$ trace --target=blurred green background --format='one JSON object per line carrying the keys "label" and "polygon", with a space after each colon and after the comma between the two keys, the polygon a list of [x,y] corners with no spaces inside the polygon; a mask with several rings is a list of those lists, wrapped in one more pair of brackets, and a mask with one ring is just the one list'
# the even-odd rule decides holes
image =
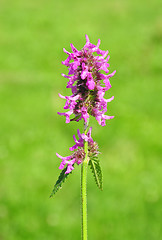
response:
{"label": "blurred green background", "polygon": [[115,100],[109,104],[108,115],[115,115],[114,120],[109,120],[104,128],[98,125],[96,121],[92,120],[93,132],[93,137],[98,143],[102,153],[100,157],[104,178],[104,191],[100,192],[95,185],[90,170],[88,174],[88,217],[89,239],[98,240],[162,240],[162,145],[161,136],[162,128],[161,124],[162,112],[161,108],[162,74],[162,2],[158,0],[144,0],[130,1],[126,0],[100,1],[85,0],[79,1],[19,0],[0,0],[0,182],[0,240],[53,240],[67,240],[80,239],[80,168],[76,166],[75,170],[63,187],[53,199],[48,198],[53,186],[60,172],[59,167],[60,161],[55,154],[57,152],[64,156],[69,154],[68,148],[73,145],[72,137],[78,127],[82,130],[82,123],[65,124],[65,118],[57,115],[56,111],[62,111],[65,102],[57,96],[59,92],[64,95],[71,93],[65,87],[67,82],[60,73],[67,73],[66,67],[62,65],[61,61],[66,59],[66,54],[62,51],[63,47],[70,51],[71,41],[79,50],[85,43],[85,33],[89,36],[91,42],[95,44],[101,38],[101,50],[109,50],[110,56],[110,72],[117,70],[116,74],[111,80],[112,87],[106,97],[115,96]]}

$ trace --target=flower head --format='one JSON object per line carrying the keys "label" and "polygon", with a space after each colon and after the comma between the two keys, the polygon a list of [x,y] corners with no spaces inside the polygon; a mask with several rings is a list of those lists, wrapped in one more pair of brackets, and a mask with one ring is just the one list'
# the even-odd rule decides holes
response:
{"label": "flower head", "polygon": [[94,155],[97,156],[99,152],[98,151],[98,146],[96,142],[94,142],[91,136],[91,134],[92,128],[90,128],[86,135],[83,133],[81,134],[78,128],[77,132],[79,139],[77,140],[74,134],[73,136],[73,140],[74,138],[75,144],[71,147],[69,149],[70,151],[74,151],[70,156],[62,157],[60,154],[56,153],[57,157],[59,157],[62,161],[60,165],[59,169],[63,169],[65,166],[66,164],[67,168],[67,169],[65,173],[66,174],[70,173],[74,168],[74,164],[76,163],[79,165],[82,163],[85,157],[84,146],[84,141],[88,142],[88,156]]}
{"label": "flower head", "polygon": [[[66,99],[64,109],[69,109],[69,111],[64,113],[57,113],[60,115],[64,115],[66,118],[66,124],[73,120],[80,121],[82,118],[86,123],[90,115],[94,116],[100,125],[105,126],[105,120],[113,118],[113,116],[109,116],[105,115],[107,108],[107,103],[111,101],[114,97],[105,100],[104,96],[105,92],[111,88],[111,85],[109,79],[114,75],[116,71],[108,75],[101,73],[101,70],[107,73],[109,72],[108,68],[109,66],[108,61],[110,57],[106,55],[108,55],[108,51],[99,50],[100,42],[99,38],[97,45],[91,44],[87,35],[86,36],[86,43],[83,48],[79,51],[71,44],[72,53],[70,53],[64,49],[64,51],[69,57],[61,63],[68,67],[68,75],[61,74],[68,79],[67,88],[71,88],[72,94],[71,96],[66,96],[58,95],[62,98]],[[71,114],[74,117],[70,118]]]}

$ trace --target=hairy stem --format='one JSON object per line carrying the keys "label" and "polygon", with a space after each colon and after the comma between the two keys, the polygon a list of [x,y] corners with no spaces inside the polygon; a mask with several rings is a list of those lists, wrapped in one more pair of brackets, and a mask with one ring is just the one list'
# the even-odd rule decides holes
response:
{"label": "hairy stem", "polygon": [[[82,240],[87,240],[87,175],[88,157],[88,142],[85,141],[84,144],[85,158],[82,164],[81,169],[81,204],[82,222]],[[84,129],[84,133],[87,134],[88,128],[88,121],[87,124],[85,122]]]}

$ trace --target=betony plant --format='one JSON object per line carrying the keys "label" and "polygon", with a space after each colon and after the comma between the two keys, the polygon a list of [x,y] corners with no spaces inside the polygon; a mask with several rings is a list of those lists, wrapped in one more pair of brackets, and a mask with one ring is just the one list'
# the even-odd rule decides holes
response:
{"label": "betony plant", "polygon": [[[81,165],[81,201],[82,223],[82,240],[87,240],[87,174],[87,167],[90,167],[94,176],[95,181],[98,187],[102,190],[103,183],[102,182],[102,173],[98,156],[99,153],[98,148],[98,144],[91,138],[92,127],[89,127],[89,122],[90,116],[93,116],[101,126],[106,126],[106,119],[111,119],[115,116],[104,115],[107,111],[107,103],[113,100],[115,98],[106,99],[104,98],[105,92],[111,88],[110,79],[115,73],[115,71],[110,74],[106,74],[110,71],[108,69],[109,65],[108,60],[109,60],[108,51],[99,50],[100,42],[99,38],[97,45],[91,44],[88,37],[86,34],[86,43],[83,48],[79,51],[71,44],[72,53],[70,53],[64,49],[63,50],[68,56],[66,60],[62,62],[69,69],[68,75],[62,74],[62,76],[68,79],[67,88],[71,88],[72,94],[71,96],[64,96],[59,94],[60,97],[66,100],[64,108],[69,111],[62,113],[58,112],[59,115],[66,117],[66,123],[73,121],[77,122],[83,119],[84,131],[82,134],[77,128],[78,140],[73,134],[75,145],[68,149],[73,152],[70,156],[62,157],[60,154],[56,153],[57,157],[61,159],[60,169],[62,170],[51,194],[51,197],[59,190],[65,180],[74,169],[74,165]],[[103,72],[107,73],[103,74]]]}

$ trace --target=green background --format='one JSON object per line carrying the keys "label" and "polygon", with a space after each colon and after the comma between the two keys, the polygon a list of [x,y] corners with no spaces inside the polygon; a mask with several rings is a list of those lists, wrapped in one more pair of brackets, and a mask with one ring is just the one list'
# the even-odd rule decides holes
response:
{"label": "green background", "polygon": [[101,39],[101,50],[109,50],[110,56],[110,72],[117,70],[116,74],[111,80],[112,87],[105,97],[115,96],[114,101],[108,104],[108,115],[115,115],[115,119],[107,121],[106,127],[99,126],[95,120],[91,120],[93,131],[92,136],[99,143],[101,153],[100,157],[104,178],[104,191],[98,190],[94,182],[90,170],[88,174],[88,226],[89,240],[162,240],[162,145],[161,136],[162,128],[161,124],[162,112],[161,108],[162,74],[162,18],[161,13],[162,5],[160,0],[144,0],[130,1],[126,0],[100,1],[85,0],[81,1],[19,0],[0,0],[0,183],[0,240],[53,240],[69,240],[80,239],[80,167],[76,166],[75,170],[63,187],[53,199],[49,198],[53,186],[60,172],[59,168],[60,160],[55,156],[56,151],[65,157],[71,152],[67,149],[73,145],[72,135],[76,133],[77,128],[83,129],[81,123],[75,123],[65,124],[65,118],[57,115],[57,111],[62,111],[65,102],[58,97],[58,93],[70,95],[70,91],[66,89],[66,79],[62,78],[61,73],[67,73],[66,67],[62,65],[61,61],[66,59],[66,54],[62,51],[63,47],[70,51],[70,42],[80,50],[85,43],[85,33],[89,36],[91,42],[95,44]]}

